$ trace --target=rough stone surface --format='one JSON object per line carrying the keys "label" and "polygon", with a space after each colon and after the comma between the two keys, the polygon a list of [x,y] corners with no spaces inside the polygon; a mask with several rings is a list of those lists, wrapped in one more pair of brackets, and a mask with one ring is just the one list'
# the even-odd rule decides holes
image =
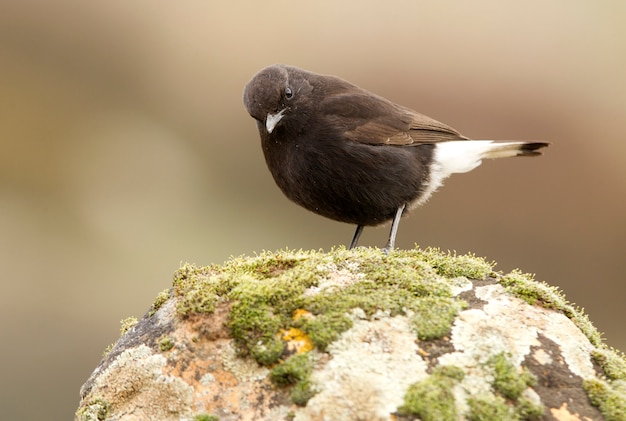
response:
{"label": "rough stone surface", "polygon": [[390,415],[403,403],[403,395],[409,385],[427,377],[427,365],[417,352],[418,348],[406,316],[389,317],[381,315],[373,320],[358,320],[350,330],[346,332],[327,349],[329,360],[313,373],[313,380],[323,387],[295,417],[299,420],[321,420],[325,419],[340,420],[356,419],[371,420],[388,420]]}
{"label": "rough stone surface", "polygon": [[[395,251],[388,257],[375,249],[334,250],[329,253],[284,251],[234,259],[221,266],[180,268],[169,296],[161,294],[154,307],[115,344],[83,386],[76,420],[428,420],[465,419],[626,420],[626,361],[621,353],[607,348],[583,314],[564,299],[560,293],[517,272],[505,275],[493,272],[491,264],[471,256],[454,256],[434,250]],[[339,296],[337,303],[345,314],[336,314],[323,304]],[[402,301],[401,306],[382,299],[388,295]],[[428,339],[418,339],[433,328],[429,321],[437,322]],[[381,299],[377,285],[390,292]],[[255,311],[262,309],[258,321]]]}

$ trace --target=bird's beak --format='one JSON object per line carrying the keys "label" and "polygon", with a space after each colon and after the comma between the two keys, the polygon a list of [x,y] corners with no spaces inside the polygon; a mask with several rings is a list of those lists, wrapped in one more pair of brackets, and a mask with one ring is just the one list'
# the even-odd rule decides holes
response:
{"label": "bird's beak", "polygon": [[265,124],[267,132],[270,134],[272,133],[276,126],[281,120],[286,110],[287,109],[283,109],[278,112],[274,114],[268,113]]}

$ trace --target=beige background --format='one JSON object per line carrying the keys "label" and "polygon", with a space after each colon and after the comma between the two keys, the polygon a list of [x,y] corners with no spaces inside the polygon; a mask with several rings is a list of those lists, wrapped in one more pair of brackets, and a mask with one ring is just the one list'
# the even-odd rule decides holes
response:
{"label": "beige background", "polygon": [[[473,138],[538,139],[553,142],[543,158],[488,162],[473,173],[454,176],[430,202],[401,224],[397,244],[407,249],[415,243],[476,254],[498,262],[504,272],[517,267],[563,289],[570,300],[584,307],[611,345],[626,350],[624,253],[626,246],[626,9],[622,1],[435,2],[417,1],[348,1],[160,2],[156,1],[48,2],[41,0],[0,4],[0,264],[2,280],[0,299],[0,419],[69,419],[77,405],[79,388],[99,361],[103,349],[117,338],[120,318],[143,315],[157,293],[167,287],[179,262],[219,263],[231,256],[285,247],[310,249],[348,243],[354,227],[323,219],[285,200],[265,167],[254,122],[241,106],[243,84],[259,69],[276,61],[334,74],[447,123]],[[383,246],[388,228],[366,230],[361,244]]]}

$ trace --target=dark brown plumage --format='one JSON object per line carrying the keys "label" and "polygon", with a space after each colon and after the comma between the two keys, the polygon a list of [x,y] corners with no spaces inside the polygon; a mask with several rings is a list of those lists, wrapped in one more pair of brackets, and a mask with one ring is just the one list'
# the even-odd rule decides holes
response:
{"label": "dark brown plumage", "polygon": [[542,142],[513,142],[471,141],[452,128],[431,118],[378,96],[337,77],[317,74],[289,66],[276,65],[261,69],[244,88],[244,104],[248,112],[257,122],[266,162],[278,186],[288,198],[309,210],[335,220],[356,224],[357,228],[350,247],[354,247],[364,226],[377,225],[389,220],[393,222],[386,250],[393,248],[399,221],[405,209],[423,204],[450,174],[470,170],[480,165],[482,159],[523,155],[527,156],[540,155],[539,149],[549,144]]}

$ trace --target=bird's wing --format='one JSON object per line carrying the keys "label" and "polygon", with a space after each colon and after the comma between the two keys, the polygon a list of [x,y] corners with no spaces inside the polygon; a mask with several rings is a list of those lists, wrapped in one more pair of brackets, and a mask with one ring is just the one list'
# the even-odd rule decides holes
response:
{"label": "bird's wing", "polygon": [[349,92],[327,96],[319,105],[322,113],[334,127],[340,127],[346,139],[368,144],[409,145],[467,139],[454,129],[438,121],[409,109],[395,104],[383,98],[367,92]]}

